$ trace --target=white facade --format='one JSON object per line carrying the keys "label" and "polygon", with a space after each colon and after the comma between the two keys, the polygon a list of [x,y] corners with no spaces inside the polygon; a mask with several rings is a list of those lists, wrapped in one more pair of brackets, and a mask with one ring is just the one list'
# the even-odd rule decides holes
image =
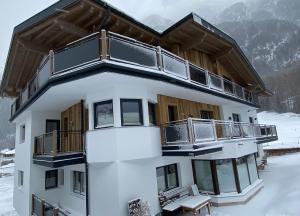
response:
{"label": "white facade", "polygon": [[[167,157],[162,155],[160,128],[156,126],[150,126],[148,114],[148,101],[156,103],[158,94],[212,104],[220,106],[222,119],[227,120],[235,113],[240,115],[242,121],[249,122],[249,117],[256,119],[256,112],[252,107],[215,96],[158,81],[107,72],[78,80],[61,84],[50,89],[15,119],[16,127],[16,165],[14,199],[14,206],[21,215],[30,215],[31,209],[31,195],[35,194],[54,206],[59,206],[75,215],[86,215],[86,195],[79,195],[72,192],[72,171],[85,171],[84,164],[60,167],[59,175],[63,174],[63,181],[59,181],[57,188],[45,190],[45,173],[49,168],[34,164],[32,160],[34,137],[45,133],[45,119],[60,119],[60,113],[67,108],[80,100],[84,100],[85,106],[89,111],[89,126],[86,136],[87,160],[89,168],[89,203],[90,215],[100,216],[119,215],[127,215],[128,201],[138,197],[149,202],[152,214],[158,214],[161,210],[158,199],[156,168],[170,164],[177,164],[179,186],[182,187],[194,184],[192,159],[213,160],[231,158],[237,158],[257,152],[256,139],[247,139],[231,141],[222,141],[223,151],[195,157]],[[140,126],[129,127],[121,126],[121,118],[120,99],[142,99],[144,125]],[[98,129],[94,129],[94,103],[113,99],[113,113],[114,123],[113,127]],[[25,142],[20,144],[20,127],[25,124]],[[23,186],[18,186],[18,171],[24,171],[24,179]],[[237,201],[245,199],[241,194],[234,197]],[[231,197],[228,202],[233,202]],[[218,202],[219,197],[214,200]]]}

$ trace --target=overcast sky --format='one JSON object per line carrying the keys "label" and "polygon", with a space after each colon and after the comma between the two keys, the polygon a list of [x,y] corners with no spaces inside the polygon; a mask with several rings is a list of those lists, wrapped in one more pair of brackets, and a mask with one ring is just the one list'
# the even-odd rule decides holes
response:
{"label": "overcast sky", "polygon": [[[178,20],[192,11],[197,13],[208,20],[213,16],[213,14],[223,9],[227,6],[240,0],[167,0],[106,0],[107,2],[139,20],[140,20],[152,14],[158,14],[166,18],[168,18],[174,21]],[[4,68],[8,50],[14,26],[29,18],[57,1],[57,0],[9,0],[3,1],[0,8],[0,27],[1,31],[0,38],[0,77],[2,76],[2,72]]]}

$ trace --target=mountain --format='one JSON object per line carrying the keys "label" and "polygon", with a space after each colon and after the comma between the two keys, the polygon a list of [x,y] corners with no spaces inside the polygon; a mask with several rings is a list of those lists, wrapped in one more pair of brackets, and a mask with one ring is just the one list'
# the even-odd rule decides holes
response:
{"label": "mountain", "polygon": [[0,123],[1,121],[0,128],[0,150],[3,149],[8,148],[12,148],[14,147],[15,139],[15,128],[14,124],[10,123],[9,124],[10,110],[10,106],[13,100],[5,98],[1,98],[0,101]]}
{"label": "mountain", "polygon": [[248,20],[228,22],[218,24],[219,29],[220,28],[236,39],[238,43],[257,70],[262,76],[269,75],[275,72],[278,72],[287,67],[289,67],[300,60],[300,27],[294,24],[284,20],[278,20],[273,19],[269,20],[262,20],[256,21]]}

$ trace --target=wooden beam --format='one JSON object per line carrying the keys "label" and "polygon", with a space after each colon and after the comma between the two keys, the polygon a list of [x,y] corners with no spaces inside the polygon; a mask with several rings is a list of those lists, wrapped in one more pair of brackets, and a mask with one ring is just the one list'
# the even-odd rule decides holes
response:
{"label": "wooden beam", "polygon": [[25,66],[28,62],[27,62],[29,54],[29,53],[27,50],[25,53],[25,56],[22,62],[22,65],[19,71],[20,73],[18,78],[15,84],[15,87],[18,88],[20,83],[20,81],[23,77],[24,79],[23,73]]}
{"label": "wooden beam", "polygon": [[44,54],[49,53],[47,52],[51,49],[49,48],[44,46],[36,43],[33,43],[33,42],[23,38],[19,38],[18,41],[19,44],[27,50],[35,52]]}
{"label": "wooden beam", "polygon": [[67,33],[74,35],[74,36],[83,37],[89,34],[90,33],[86,30],[80,27],[68,22],[63,20],[55,19],[53,23],[60,27],[61,30]]}
{"label": "wooden beam", "polygon": [[107,25],[111,18],[111,13],[110,9],[107,9],[107,11],[106,9],[102,19],[98,25],[96,27],[96,31],[102,31],[100,30],[105,29],[106,25]]}
{"label": "wooden beam", "polygon": [[191,40],[187,41],[183,44],[182,49],[184,51],[186,51],[196,46],[198,46],[202,44],[206,38],[207,37],[207,33],[205,33],[200,39],[196,36],[195,35],[192,39],[191,37]]}
{"label": "wooden beam", "polygon": [[233,50],[233,48],[228,48],[230,49],[225,49],[223,52],[219,53],[218,54],[213,56],[213,59],[216,60],[217,60],[226,56],[230,54],[231,54],[231,53]]}

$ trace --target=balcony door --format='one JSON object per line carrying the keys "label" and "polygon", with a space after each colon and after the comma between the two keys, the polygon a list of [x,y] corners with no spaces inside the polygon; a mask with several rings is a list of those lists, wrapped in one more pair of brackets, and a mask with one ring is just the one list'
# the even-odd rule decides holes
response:
{"label": "balcony door", "polygon": [[[60,120],[47,119],[46,122],[46,146],[49,146],[51,148],[55,147],[51,145],[54,145],[54,133],[57,133],[56,140],[56,151],[59,152],[60,152],[60,138],[59,134],[60,128]],[[51,151],[50,148],[49,150]],[[50,143],[47,143],[48,142]]]}
{"label": "balcony door", "polygon": [[178,119],[178,110],[176,105],[168,105],[168,121],[170,122],[177,121]]}

